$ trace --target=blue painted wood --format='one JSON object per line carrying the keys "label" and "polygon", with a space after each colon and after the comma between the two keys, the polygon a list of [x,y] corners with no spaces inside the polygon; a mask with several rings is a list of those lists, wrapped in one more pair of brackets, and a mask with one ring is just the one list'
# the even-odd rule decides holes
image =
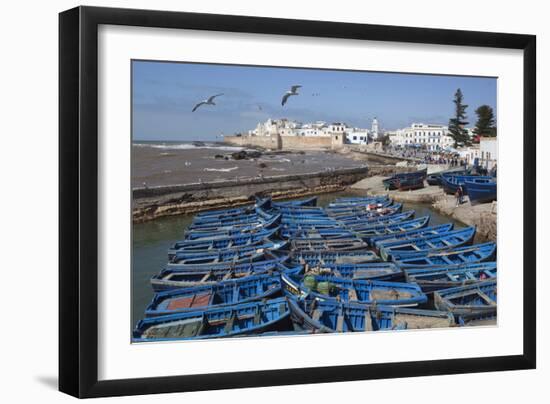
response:
{"label": "blue painted wood", "polygon": [[280,234],[282,238],[289,239],[335,239],[355,237],[355,234],[351,231],[339,228],[331,229],[333,228],[325,229],[304,229],[292,227],[292,228],[285,227],[280,230]]}
{"label": "blue painted wood", "polygon": [[376,196],[358,197],[338,198],[333,202],[328,204],[328,208],[333,209],[350,207],[360,205],[364,206],[368,204],[375,203],[380,203],[385,202],[389,200],[388,194],[383,196]]}
{"label": "blue painted wood", "polygon": [[222,237],[238,236],[244,234],[252,234],[263,230],[267,230],[278,226],[280,222],[281,216],[280,214],[274,216],[271,220],[263,222],[250,224],[246,224],[242,226],[230,226],[218,228],[214,228],[210,230],[200,230],[202,229],[186,230],[184,233],[184,240],[204,240]]}
{"label": "blue painted wood", "polygon": [[376,218],[381,217],[385,217],[393,215],[402,212],[402,203],[397,203],[387,207],[381,208],[373,211],[357,212],[352,213],[347,215],[341,216],[336,217],[337,220],[344,223],[357,223],[355,222]]}
{"label": "blue painted wood", "polygon": [[373,227],[382,226],[387,226],[404,222],[413,218],[415,214],[415,210],[410,210],[405,212],[382,216],[369,218],[358,220],[354,222],[345,222],[345,228],[354,231],[365,231],[373,229]]}
{"label": "blue painted wood", "polygon": [[281,292],[280,275],[264,274],[263,275],[251,276],[218,282],[220,283],[183,288],[156,293],[151,302],[147,307],[145,311],[145,317],[152,317],[163,315],[175,314],[181,312],[195,311],[202,308],[212,308],[244,303],[251,301],[265,299],[275,295]]}
{"label": "blue painted wood", "polygon": [[476,227],[468,227],[462,229],[446,232],[442,234],[438,234],[429,236],[395,241],[389,240],[382,242],[378,244],[380,255],[384,260],[397,260],[412,256],[414,256],[419,253],[432,253],[441,250],[448,250],[472,243],[475,235]]}
{"label": "blue painted wood", "polygon": [[[390,262],[372,262],[364,264],[324,263],[315,273],[328,277],[334,277],[358,280],[358,279],[371,280],[403,280],[403,272],[401,268],[394,263]],[[304,276],[305,272],[302,267],[302,271],[297,272],[297,275]],[[296,272],[294,267],[291,271]]]}
{"label": "blue painted wood", "polygon": [[388,330],[398,330],[420,328],[451,327],[455,322],[451,313],[439,311],[385,306],[374,306],[362,304],[340,303],[332,301],[317,301],[313,299],[300,300],[289,298],[288,302],[292,315],[293,320],[304,328],[316,332],[328,333],[339,332],[354,332]]}
{"label": "blue painted wood", "polygon": [[208,263],[231,262],[238,262],[238,261],[261,253],[265,250],[280,250],[284,249],[288,246],[288,242],[284,241],[274,241],[267,239],[265,239],[260,242],[249,246],[236,247],[231,249],[225,249],[211,250],[206,252],[202,250],[175,250],[170,255],[170,262],[185,264],[192,263]]}
{"label": "blue painted wood", "polygon": [[281,277],[281,284],[284,292],[287,296],[301,299],[310,298],[320,301],[332,300],[333,301],[396,306],[404,307],[409,306],[415,306],[427,302],[427,296],[423,293],[418,285],[412,283],[377,281],[379,280],[352,280],[330,276],[309,274],[304,277],[299,275],[282,272]]}
{"label": "blue painted wood", "polygon": [[272,202],[272,205],[277,208],[281,207],[296,206],[315,206],[317,203],[318,198],[317,196],[313,196],[308,198],[298,200],[282,201]]}
{"label": "blue painted wood", "polygon": [[460,316],[464,318],[473,317],[478,317],[481,315],[495,316],[497,309],[497,282],[495,278],[484,282],[442,290],[434,292],[434,304],[438,309],[448,311],[456,316]]}
{"label": "blue painted wood", "polygon": [[152,288],[156,292],[199,286],[216,284],[216,283],[233,279],[239,279],[255,275],[279,273],[283,271],[296,272],[302,270],[302,266],[290,266],[284,265],[278,260],[263,260],[254,262],[229,265],[230,264],[205,266],[168,266],[162,270],[159,274],[152,276],[150,280]]}
{"label": "blue painted wood", "polygon": [[266,301],[253,302],[218,308],[211,308],[184,313],[154,317],[139,321],[133,332],[133,342],[160,341],[230,337],[240,335],[251,335],[272,330],[283,322],[289,322],[290,313],[286,298],[279,298]]}
{"label": "blue painted wood", "polygon": [[482,182],[466,180],[464,183],[464,187],[469,198],[471,204],[473,205],[490,202],[497,200],[497,183],[494,181],[488,181]]}
{"label": "blue painted wood", "polygon": [[393,232],[369,237],[369,244],[378,249],[385,243],[394,242],[401,240],[409,240],[421,237],[425,237],[435,235],[440,235],[448,232],[452,230],[454,225],[453,223],[446,223],[441,225],[426,227],[414,228],[411,230],[407,230],[399,232]]}
{"label": "blue painted wood", "polygon": [[368,244],[356,237],[352,237],[348,238],[328,239],[291,239],[291,245],[290,247],[292,251],[309,251],[324,250],[341,251],[360,250],[364,250],[368,248]]}
{"label": "blue painted wood", "polygon": [[172,252],[180,250],[184,251],[187,250],[206,250],[204,251],[215,249],[228,249],[240,246],[253,244],[264,240],[265,239],[276,236],[279,230],[279,227],[273,229],[261,230],[254,233],[246,233],[238,234],[222,237],[215,237],[205,240],[183,240],[175,243],[170,250]]}
{"label": "blue painted wood", "polygon": [[492,242],[477,244],[470,246],[457,248],[449,250],[432,252],[433,251],[424,251],[416,253],[411,256],[404,258],[395,259],[394,262],[404,269],[409,268],[420,268],[453,265],[461,265],[469,263],[475,263],[493,260],[496,254],[496,243]]}
{"label": "blue painted wood", "polygon": [[459,186],[463,186],[464,195],[467,195],[467,191],[464,186],[466,180],[473,180],[481,182],[486,181],[494,181],[494,178],[489,176],[475,176],[453,175],[445,174],[441,176],[441,184],[445,192],[449,194],[455,194]]}
{"label": "blue painted wood", "polygon": [[311,266],[309,267],[321,266],[325,264],[340,264],[361,263],[365,263],[379,261],[379,258],[377,254],[371,251],[363,250],[365,251],[341,251],[320,250],[316,251],[293,251],[290,255],[293,262],[298,265],[301,264]]}
{"label": "blue painted wood", "polygon": [[417,283],[423,291],[427,293],[439,290],[479,283],[487,280],[496,279],[497,275],[497,267],[496,262],[483,262],[485,263],[467,264],[459,266],[451,266],[433,267],[425,269],[406,269],[405,272],[406,281]]}

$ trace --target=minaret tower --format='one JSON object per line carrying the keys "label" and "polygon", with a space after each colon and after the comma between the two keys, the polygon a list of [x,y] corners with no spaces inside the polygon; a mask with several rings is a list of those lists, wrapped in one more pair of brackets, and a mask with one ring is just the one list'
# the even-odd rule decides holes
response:
{"label": "minaret tower", "polygon": [[374,139],[377,139],[379,136],[379,131],[378,122],[376,117],[374,117],[372,123],[371,131]]}

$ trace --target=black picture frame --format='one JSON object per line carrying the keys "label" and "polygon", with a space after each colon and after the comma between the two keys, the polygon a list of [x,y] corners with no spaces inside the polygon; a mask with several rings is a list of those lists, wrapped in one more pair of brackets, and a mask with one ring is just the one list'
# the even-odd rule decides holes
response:
{"label": "black picture frame", "polygon": [[[313,21],[143,10],[79,7],[59,14],[59,218],[59,390],[80,398],[299,384],[510,370],[519,369],[532,369],[536,367],[536,212],[536,36],[526,35]],[[523,302],[523,355],[474,358],[291,369],[98,381],[98,136],[98,28],[100,24],[315,37],[514,49],[522,50],[524,59],[523,120],[524,163]]]}

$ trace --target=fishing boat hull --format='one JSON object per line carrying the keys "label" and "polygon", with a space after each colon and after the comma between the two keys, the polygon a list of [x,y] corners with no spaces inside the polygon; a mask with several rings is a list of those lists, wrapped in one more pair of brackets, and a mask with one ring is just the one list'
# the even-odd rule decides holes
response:
{"label": "fishing boat hull", "polygon": [[378,244],[379,252],[382,259],[386,261],[391,260],[397,260],[416,255],[420,253],[432,253],[441,250],[447,250],[460,247],[466,245],[471,244],[475,235],[476,229],[474,226],[462,229],[449,231],[439,234],[424,237],[393,241],[387,240]]}
{"label": "fishing boat hull", "polygon": [[377,254],[371,251],[338,251],[322,250],[320,251],[294,251],[290,254],[292,261],[298,265],[318,266],[328,264],[357,264],[375,262],[380,260]]}
{"label": "fishing boat hull", "polygon": [[250,276],[238,279],[223,281],[218,283],[185,288],[180,288],[155,294],[154,298],[145,311],[145,317],[152,317],[194,311],[206,308],[212,308],[221,307],[269,298],[281,292],[280,275],[265,274],[265,275]]}
{"label": "fishing boat hull", "polygon": [[395,242],[402,240],[413,240],[411,239],[426,237],[440,235],[447,233],[453,229],[454,225],[453,223],[447,223],[441,225],[421,228],[400,232],[396,232],[372,237],[369,239],[370,243],[369,244],[376,249],[380,249],[385,244]]}
{"label": "fishing boat hull", "polygon": [[478,183],[470,181],[465,181],[464,186],[471,204],[473,205],[491,202],[497,200],[497,186],[496,182]]}
{"label": "fishing boat hull", "polygon": [[282,272],[281,277],[281,283],[283,291],[287,296],[300,299],[311,298],[320,301],[335,301],[347,303],[371,304],[405,307],[415,306],[427,302],[427,297],[416,284],[367,280],[353,280],[329,276],[309,274],[303,277],[298,275]]}
{"label": "fishing boat hull", "polygon": [[434,304],[438,309],[448,311],[454,315],[462,317],[463,319],[474,318],[482,316],[496,316],[497,310],[497,283],[495,279],[484,282],[434,292]]}
{"label": "fishing boat hull", "polygon": [[394,262],[403,269],[424,268],[442,266],[458,266],[466,264],[483,262],[495,260],[496,252],[496,243],[491,242],[464,247],[444,251],[432,252],[421,252],[405,258],[394,259]]}
{"label": "fishing boat hull", "polygon": [[457,267],[458,266],[437,267],[425,269],[412,269],[404,271],[407,282],[413,282],[419,285],[422,290],[426,293],[468,285],[480,283],[489,280],[496,279],[497,275],[497,268],[496,261],[476,264],[469,264]]}
{"label": "fishing boat hull", "polygon": [[279,328],[284,330],[289,328],[290,311],[285,297],[261,302],[252,302],[219,308],[208,309],[149,318],[139,321],[133,332],[133,342],[137,342],[210,339],[216,338],[258,334]]}
{"label": "fishing boat hull", "polygon": [[454,318],[450,313],[438,311],[382,306],[372,306],[368,305],[339,303],[330,301],[302,300],[289,298],[288,302],[293,320],[302,327],[316,333],[355,332],[365,332],[385,330],[394,330],[417,329],[450,327],[455,324]]}

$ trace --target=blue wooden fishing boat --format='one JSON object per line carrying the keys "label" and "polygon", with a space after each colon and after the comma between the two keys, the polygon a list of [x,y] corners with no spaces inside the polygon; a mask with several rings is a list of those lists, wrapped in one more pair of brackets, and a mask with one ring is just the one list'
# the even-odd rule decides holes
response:
{"label": "blue wooden fishing boat", "polygon": [[292,206],[302,206],[300,207],[309,206],[316,206],[318,198],[317,196],[313,196],[308,198],[296,200],[282,201],[276,201],[271,202],[271,205],[276,208]]}
{"label": "blue wooden fishing boat", "polygon": [[336,219],[341,222],[346,223],[355,223],[361,221],[368,220],[374,218],[386,216],[390,216],[401,212],[402,208],[402,203],[397,203],[386,207],[382,208],[371,211],[366,211],[359,213],[359,212],[337,217]]}
{"label": "blue wooden fishing boat", "polygon": [[402,191],[409,190],[414,190],[419,189],[424,187],[424,181],[425,177],[414,177],[410,178],[398,178],[396,181],[395,186],[398,190]]}
{"label": "blue wooden fishing boat", "polygon": [[410,283],[378,281],[374,280],[353,280],[328,276],[311,274],[302,277],[282,272],[281,277],[281,284],[283,291],[287,296],[300,299],[312,298],[321,301],[332,300],[347,303],[376,304],[405,307],[415,306],[427,302],[427,296],[423,293],[418,285]]}
{"label": "blue wooden fishing boat", "polygon": [[409,231],[418,230],[426,227],[430,219],[430,216],[424,216],[419,218],[400,222],[393,224],[385,224],[369,226],[363,227],[365,228],[355,230],[354,233],[368,243],[372,245],[372,239],[381,236],[389,236],[393,234],[397,234]]}
{"label": "blue wooden fishing boat", "polygon": [[453,175],[470,175],[470,174],[469,170],[457,170],[453,171],[446,171],[435,173],[433,173],[427,176],[426,181],[427,181],[429,185],[441,185],[441,176],[444,175],[452,176]]}
{"label": "blue wooden fishing boat", "polygon": [[344,208],[352,206],[356,206],[358,205],[365,206],[369,204],[373,204],[385,202],[390,199],[388,195],[380,195],[376,196],[355,197],[347,198],[339,198],[332,202],[328,204],[328,208],[333,209],[339,208],[343,207]]}
{"label": "blue wooden fishing boat", "polygon": [[476,181],[466,180],[464,184],[465,191],[472,205],[483,203],[491,202],[497,199],[497,185],[496,181],[488,181],[480,182]]}
{"label": "blue wooden fishing boat", "polygon": [[378,202],[359,203],[346,205],[342,205],[337,207],[327,207],[326,212],[333,217],[345,215],[351,213],[368,211],[374,211],[381,208],[387,207],[393,204],[393,200],[388,199]]}
{"label": "blue wooden fishing boat", "polygon": [[257,208],[261,208],[269,202],[268,198],[264,200],[258,199],[254,205],[248,205],[248,206],[232,208],[216,210],[209,210],[204,212],[200,212],[195,215],[196,218],[210,218],[215,217],[222,218],[226,216],[230,216],[248,214],[254,214]]}
{"label": "blue wooden fishing boat", "polygon": [[455,194],[459,186],[462,186],[464,195],[467,195],[467,191],[464,186],[465,182],[469,180],[471,181],[484,182],[482,181],[490,182],[494,181],[494,178],[489,176],[471,176],[442,174],[441,179],[441,184],[445,192],[449,194]]}
{"label": "blue wooden fishing boat", "polygon": [[184,233],[184,240],[203,240],[224,237],[238,236],[244,234],[252,234],[277,227],[280,223],[281,215],[279,214],[274,216],[271,220],[261,223],[249,224],[242,226],[232,226],[224,227],[212,230],[200,230],[202,229],[186,230]]}
{"label": "blue wooden fishing boat", "polygon": [[193,311],[207,307],[211,308],[250,302],[248,301],[260,300],[272,297],[281,292],[280,275],[265,274],[224,281],[218,283],[178,289],[157,293],[145,311],[145,317],[151,317]]}
{"label": "blue wooden fishing boat", "polygon": [[461,265],[471,263],[475,263],[494,260],[496,252],[496,243],[492,242],[477,244],[470,246],[462,247],[449,250],[437,251],[424,251],[416,253],[412,256],[404,258],[398,258],[393,261],[403,269],[412,268],[421,268],[452,265]]}
{"label": "blue wooden fishing boat", "polygon": [[365,250],[361,251],[341,251],[319,250],[317,251],[293,251],[290,255],[292,260],[297,264],[301,264],[310,266],[317,266],[327,264],[334,264],[365,263],[379,261],[378,255],[374,252]]}
{"label": "blue wooden fishing boat", "polygon": [[258,221],[260,218],[257,213],[242,214],[228,215],[220,218],[218,217],[207,217],[199,218],[195,217],[192,222],[191,226],[200,226],[204,225],[208,226],[217,225],[221,226],[234,224],[247,223]]}
{"label": "blue wooden fishing boat", "polygon": [[437,267],[426,269],[408,269],[404,271],[407,282],[414,282],[418,284],[424,292],[428,293],[434,291],[478,283],[489,280],[496,279],[497,275],[497,267],[496,262],[483,262],[485,263],[469,264],[458,266]]}
{"label": "blue wooden fishing boat", "polygon": [[338,228],[320,229],[312,229],[290,228],[284,228],[280,230],[280,236],[285,239],[333,239],[350,238],[355,237],[355,233],[348,230]]}
{"label": "blue wooden fishing boat", "polygon": [[334,277],[357,280],[361,279],[366,280],[394,280],[394,281],[403,279],[403,272],[401,268],[392,262],[372,262],[374,263],[360,264],[347,264],[343,263],[339,264],[331,263],[325,264],[315,267],[309,267],[307,273],[303,270],[296,272],[294,267],[292,270],[298,276],[304,276],[307,274],[319,274],[328,277]]}
{"label": "blue wooden fishing boat", "polygon": [[424,180],[427,175],[427,168],[424,169],[407,173],[399,173],[387,178],[382,181],[384,185],[385,189],[390,190],[398,189],[397,188],[399,180],[407,180],[420,179]]}
{"label": "blue wooden fishing boat", "polygon": [[290,231],[305,230],[327,230],[344,229],[343,224],[336,221],[318,222],[314,222],[303,221],[299,222],[290,222],[281,224],[281,232],[284,232],[286,230]]}
{"label": "blue wooden fishing boat", "polygon": [[186,235],[193,232],[214,232],[231,231],[235,231],[243,229],[245,230],[251,228],[262,227],[269,223],[273,219],[277,219],[281,215],[272,215],[268,218],[258,217],[257,219],[246,221],[231,223],[225,223],[221,224],[219,223],[195,224],[191,223],[185,232]]}
{"label": "blue wooden fishing boat", "polygon": [[214,264],[222,262],[238,262],[249,259],[252,257],[262,253],[266,250],[281,250],[286,248],[289,242],[283,241],[273,241],[266,239],[265,241],[251,246],[240,247],[229,250],[216,250],[207,252],[201,251],[197,252],[193,251],[188,251],[176,250],[171,258],[171,262],[185,265],[206,264]]}
{"label": "blue wooden fishing boat", "polygon": [[155,292],[215,284],[219,282],[236,279],[265,274],[277,274],[283,271],[296,272],[302,270],[301,266],[288,266],[283,264],[277,260],[264,260],[260,261],[246,263],[204,266],[165,267],[160,273],[151,277],[150,282],[152,287]]}
{"label": "blue wooden fishing boat", "polygon": [[280,228],[275,228],[273,229],[261,230],[254,233],[246,233],[223,237],[214,237],[204,240],[205,239],[193,240],[184,240],[176,242],[172,247],[169,252],[190,250],[198,251],[202,250],[206,251],[216,249],[229,249],[241,246],[249,245],[260,242],[268,238],[276,236]]}
{"label": "blue wooden fishing boat", "polygon": [[307,299],[301,300],[289,298],[288,302],[294,322],[303,328],[318,332],[328,333],[339,332],[352,332],[436,328],[449,327],[455,324],[452,314],[446,312],[386,306],[375,306],[352,303],[340,303],[332,301],[318,301],[314,299]]}
{"label": "blue wooden fishing boat", "polygon": [[247,205],[249,206],[235,208],[216,210],[212,210],[201,212],[195,214],[195,218],[211,218],[215,217],[217,218],[221,218],[229,216],[236,215],[255,214],[256,205]]}
{"label": "blue wooden fishing boat", "polygon": [[195,311],[149,318],[139,321],[133,332],[133,342],[180,340],[185,339],[199,339],[229,337],[246,334],[250,335],[277,329],[289,329],[290,313],[286,298],[278,298],[265,301],[257,301],[217,308],[208,308]]}
{"label": "blue wooden fishing boat", "polygon": [[428,184],[433,186],[437,185],[441,185],[441,173],[435,173],[427,176],[426,181]]}
{"label": "blue wooden fishing boat", "polygon": [[497,308],[497,284],[496,279],[491,280],[479,283],[442,290],[434,292],[434,304],[438,309],[447,311],[464,319],[471,317],[490,316],[496,316]]}
{"label": "blue wooden fishing boat", "polygon": [[447,223],[439,225],[421,228],[397,233],[398,232],[377,236],[370,237],[369,244],[376,249],[378,249],[385,244],[400,241],[412,240],[414,239],[447,234],[453,229],[454,223]]}
{"label": "blue wooden fishing boat", "polygon": [[362,231],[369,230],[377,226],[391,225],[403,222],[410,219],[414,217],[416,211],[412,210],[408,211],[391,215],[380,216],[358,220],[354,222],[350,221],[345,223],[345,228],[354,231]]}
{"label": "blue wooden fishing boat", "polygon": [[[192,222],[188,227],[188,231],[215,231],[230,230],[240,228],[244,228],[257,225],[261,225],[265,224],[268,220],[267,218],[263,218],[258,215],[254,215],[256,216],[250,217],[236,218],[232,220],[228,221],[208,222],[202,223],[198,223]],[[273,218],[273,214],[269,217]]]}
{"label": "blue wooden fishing boat", "polygon": [[381,257],[385,260],[397,260],[413,256],[419,253],[432,253],[439,250],[448,250],[472,243],[475,235],[476,230],[475,226],[465,228],[431,236],[418,238],[394,241],[388,240],[380,242],[377,245]]}
{"label": "blue wooden fishing boat", "polygon": [[331,239],[291,239],[291,251],[317,251],[321,250],[344,251],[367,249],[368,245],[359,238],[353,237],[354,238]]}
{"label": "blue wooden fishing boat", "polygon": [[301,225],[330,225],[334,227],[340,226],[339,225],[338,221],[332,218],[326,217],[290,217],[283,215],[281,222],[282,224]]}

